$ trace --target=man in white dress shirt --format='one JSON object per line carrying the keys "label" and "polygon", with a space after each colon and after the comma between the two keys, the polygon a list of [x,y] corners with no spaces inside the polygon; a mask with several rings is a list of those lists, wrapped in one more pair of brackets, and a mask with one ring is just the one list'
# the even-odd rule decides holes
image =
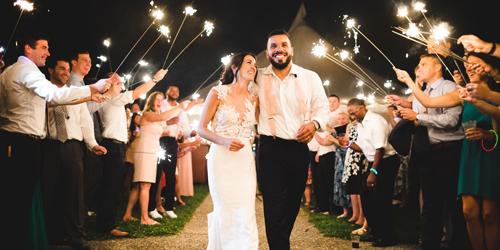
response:
{"label": "man in white dress shirt", "polygon": [[[164,126],[164,131],[160,140],[160,145],[165,151],[165,160],[160,161],[157,166],[157,170],[156,183],[152,183],[150,190],[150,196],[148,210],[152,218],[158,218],[162,217],[158,212],[157,207],[161,207],[161,204],[156,204],[156,197],[158,190],[158,186],[162,172],[165,173],[165,195],[164,214],[172,218],[177,218],[177,215],[173,212],[175,192],[175,184],[176,180],[175,176],[177,161],[177,155],[178,149],[177,138],[181,132],[187,139],[196,135],[196,131],[191,129],[189,126],[189,120],[185,111],[181,110],[177,115],[167,120]],[[176,86],[170,86],[165,93],[167,98],[163,102],[161,111],[165,112],[179,105],[177,101],[179,97],[179,88]],[[199,99],[195,102],[193,102],[184,110],[188,110],[195,105],[201,103],[201,99]]]}
{"label": "man in white dress shirt", "polygon": [[[110,86],[109,81],[102,80],[92,85],[76,88],[59,88],[48,81],[45,76],[38,68],[45,66],[46,58],[50,56],[48,43],[48,39],[38,34],[28,34],[18,39],[17,44],[20,51],[23,55],[19,57],[17,62],[7,68],[0,76],[0,161],[2,165],[2,179],[0,183],[0,189],[5,191],[4,199],[15,206],[16,213],[22,216],[6,216],[3,223],[9,226],[9,230],[1,234],[0,239],[4,244],[25,242],[35,186],[41,169],[41,160],[40,139],[45,137],[46,133],[45,122],[46,117],[45,113],[46,103],[61,104],[73,102],[105,91]],[[5,215],[11,214],[12,206],[3,206],[0,212]]]}
{"label": "man in white dress shirt", "polygon": [[397,244],[396,234],[393,227],[392,218],[392,202],[395,179],[400,165],[400,161],[396,152],[387,140],[390,129],[388,122],[380,115],[367,110],[363,100],[354,98],[348,102],[347,109],[349,116],[355,116],[360,123],[358,127],[358,139],[356,144],[343,138],[339,138],[340,143],[358,152],[363,152],[369,162],[369,170],[363,174],[361,194],[362,208],[367,221],[371,228],[371,234],[373,241],[373,246],[379,247],[391,246]]}
{"label": "man in white dress shirt", "polygon": [[[44,170],[41,176],[41,184],[48,239],[51,244],[62,242],[67,235],[71,244],[75,249],[85,249],[87,243],[84,225],[84,198],[83,193],[84,149],[81,141],[84,140],[88,149],[99,155],[106,154],[106,149],[98,145],[94,137],[94,131],[92,119],[85,103],[73,105],[62,105],[48,108],[47,112],[48,126],[48,133],[45,148]],[[60,88],[67,88],[66,83],[69,77],[70,66],[68,61],[61,59],[51,60],[48,66],[51,82]]]}
{"label": "man in white dress shirt", "polygon": [[[290,249],[290,234],[300,207],[301,198],[304,191],[308,175],[309,157],[309,150],[307,145],[313,137],[316,130],[324,131],[328,118],[328,102],[320,78],[316,73],[298,66],[292,63],[293,50],[289,35],[283,30],[275,30],[268,36],[266,56],[272,64],[266,68],[259,69],[257,81],[251,87],[253,92],[257,94],[260,100],[259,131],[260,136],[259,147],[259,170],[261,189],[263,195],[266,232],[270,249]],[[309,116],[311,110],[314,117]]]}
{"label": "man in white dress shirt", "polygon": [[[128,140],[127,125],[127,118],[125,112],[125,105],[131,103],[142,95],[150,91],[153,86],[165,76],[167,70],[159,70],[152,79],[132,90],[125,91],[114,96],[99,110],[103,128],[101,145],[107,149],[107,154],[102,156],[103,164],[103,168],[98,205],[98,209],[96,225],[98,231],[109,234],[115,237],[120,237],[127,236],[128,232],[123,232],[117,229],[115,224],[118,194],[123,173],[126,148],[126,144]],[[112,72],[107,75],[119,81],[119,75]],[[119,82],[115,87],[121,88],[123,83]]]}

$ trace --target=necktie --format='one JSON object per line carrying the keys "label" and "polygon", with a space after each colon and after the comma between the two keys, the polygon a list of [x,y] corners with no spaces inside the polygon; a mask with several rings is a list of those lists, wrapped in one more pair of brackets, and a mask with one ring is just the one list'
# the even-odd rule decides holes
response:
{"label": "necktie", "polygon": [[55,106],[54,109],[54,115],[57,132],[57,139],[63,143],[64,143],[68,138],[65,121],[67,116],[66,106]]}

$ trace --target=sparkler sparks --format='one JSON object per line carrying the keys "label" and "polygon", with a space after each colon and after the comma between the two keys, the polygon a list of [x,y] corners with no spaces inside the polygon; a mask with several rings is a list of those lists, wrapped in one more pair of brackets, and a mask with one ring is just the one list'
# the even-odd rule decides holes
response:
{"label": "sparkler sparks", "polygon": [[22,11],[28,11],[28,12],[33,10],[33,3],[28,2],[28,1],[23,0],[19,0],[14,3],[14,6],[18,6],[20,7]]}
{"label": "sparkler sparks", "polygon": [[153,11],[151,15],[157,20],[161,20],[162,19],[164,15],[162,11],[160,10],[156,10],[154,11]]}
{"label": "sparkler sparks", "polygon": [[447,26],[449,26],[445,23],[442,23],[437,26],[436,25],[432,31],[432,36],[435,40],[436,38],[436,43],[439,44],[439,42],[449,36],[450,33]]}
{"label": "sparkler sparks", "polygon": [[311,53],[320,58],[325,57],[326,55],[326,47],[324,45],[324,41],[320,39],[318,44],[314,43],[313,44],[314,46]]}
{"label": "sparkler sparks", "polygon": [[164,25],[161,25],[158,29],[159,32],[163,35],[167,37],[169,43],[170,41],[170,31],[168,27]]}
{"label": "sparkler sparks", "polygon": [[97,57],[100,61],[105,62],[107,61],[107,57],[102,55]]}
{"label": "sparkler sparks", "polygon": [[420,31],[416,24],[414,23],[410,23],[409,26],[408,31],[407,29],[405,33],[410,37],[415,37],[419,36],[420,32]]}
{"label": "sparkler sparks", "polygon": [[166,150],[162,147],[160,147],[157,153],[158,158],[158,162],[159,164],[161,160],[165,160],[166,158]]}
{"label": "sparkler sparks", "polygon": [[424,13],[428,11],[425,9],[426,5],[424,3],[420,2],[416,2],[414,5],[414,9],[418,11],[422,11],[420,12]]}
{"label": "sparkler sparks", "polygon": [[343,62],[343,60],[348,58],[349,57],[349,53],[347,51],[343,50],[339,53],[339,54],[342,60]]}
{"label": "sparkler sparks", "polygon": [[109,38],[105,40],[104,39],[103,44],[107,47],[111,46],[110,45],[110,39]]}
{"label": "sparkler sparks", "polygon": [[349,29],[354,28],[355,24],[355,23],[354,19],[348,19],[346,25],[347,28]]}
{"label": "sparkler sparks", "polygon": [[230,61],[232,54],[232,53],[230,54],[225,56],[221,58],[221,63],[225,65],[227,65]]}
{"label": "sparkler sparks", "polygon": [[325,80],[323,84],[323,86],[329,86],[330,85],[330,81],[329,80]]}
{"label": "sparkler sparks", "polygon": [[210,36],[214,28],[214,24],[210,22],[206,21],[205,20],[204,28],[205,32],[206,30],[207,36]]}
{"label": "sparkler sparks", "polygon": [[398,12],[397,16],[403,17],[407,17],[408,15],[408,10],[406,6],[405,6],[401,8],[398,8]]}
{"label": "sparkler sparks", "polygon": [[189,15],[191,16],[196,12],[198,11],[190,6],[187,7],[186,7],[184,12],[183,13],[187,14],[185,15]]}
{"label": "sparkler sparks", "polygon": [[137,63],[141,66],[146,66],[150,64],[142,60],[141,60]]}

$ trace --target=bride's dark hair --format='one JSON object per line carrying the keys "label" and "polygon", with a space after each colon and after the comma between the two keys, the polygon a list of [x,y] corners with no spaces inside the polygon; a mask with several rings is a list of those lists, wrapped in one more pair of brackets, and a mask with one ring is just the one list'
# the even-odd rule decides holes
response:
{"label": "bride's dark hair", "polygon": [[[225,66],[225,69],[220,79],[221,85],[231,84],[232,83],[242,64],[244,59],[247,55],[250,55],[256,59],[256,57],[253,53],[247,52],[243,52],[235,54],[230,58],[230,59],[229,63]],[[232,68],[233,64],[237,69],[235,73],[234,74]],[[253,82],[257,83],[256,82],[257,76],[258,71],[257,71],[254,78]]]}

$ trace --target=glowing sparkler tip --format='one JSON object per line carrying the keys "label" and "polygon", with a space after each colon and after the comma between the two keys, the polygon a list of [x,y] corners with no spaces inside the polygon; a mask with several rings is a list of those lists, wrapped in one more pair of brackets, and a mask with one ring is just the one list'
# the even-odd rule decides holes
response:
{"label": "glowing sparkler tip", "polygon": [[418,11],[422,11],[420,12],[424,13],[428,11],[425,9],[426,5],[424,3],[420,2],[416,2],[414,6],[414,9]]}
{"label": "glowing sparkler tip", "polygon": [[1,53],[5,52],[5,48],[2,46],[0,46],[0,53]]}
{"label": "glowing sparkler tip", "polygon": [[190,6],[187,7],[186,7],[184,12],[183,13],[187,14],[185,15],[189,15],[191,16],[196,12],[198,11]]}
{"label": "glowing sparkler tip", "polygon": [[221,58],[221,62],[225,65],[227,65],[230,61],[230,59],[233,54],[232,53],[230,54],[225,56]]}
{"label": "glowing sparkler tip", "polygon": [[166,150],[162,147],[160,147],[157,153],[158,158],[158,162],[159,164],[161,160],[165,160],[166,158]]}
{"label": "glowing sparkler tip", "polygon": [[168,27],[164,25],[161,25],[158,29],[159,32],[168,38],[170,37],[170,31]]}
{"label": "glowing sparkler tip", "polygon": [[324,41],[320,39],[318,44],[313,43],[314,45],[314,46],[311,53],[320,58],[325,57],[326,55],[326,49],[324,45]]}
{"label": "glowing sparkler tip", "polygon": [[197,99],[201,96],[197,93],[194,93],[192,96],[192,99]]}
{"label": "glowing sparkler tip", "polygon": [[98,57],[97,57],[100,61],[105,62],[107,61],[107,57],[102,55]]}
{"label": "glowing sparkler tip", "polygon": [[23,0],[19,0],[14,3],[14,6],[18,6],[22,9],[20,10],[27,11],[32,11],[33,9],[33,3],[28,2],[28,1]]}
{"label": "glowing sparkler tip", "polygon": [[209,37],[212,32],[214,28],[214,24],[210,22],[206,21],[205,20],[204,29],[206,32]]}
{"label": "glowing sparkler tip", "polygon": [[329,80],[325,80],[323,84],[323,86],[329,86],[330,85],[330,81]]}
{"label": "glowing sparkler tip", "polygon": [[145,75],[143,78],[144,83],[145,82],[148,82],[151,78],[149,75]]}
{"label": "glowing sparkler tip", "polygon": [[414,23],[410,23],[409,26],[408,30],[405,33],[410,37],[417,37],[420,32],[420,31],[416,24]]}
{"label": "glowing sparkler tip", "polygon": [[150,63],[143,61],[145,60],[141,60],[137,63],[141,66],[146,66]]}
{"label": "glowing sparkler tip", "polygon": [[343,50],[340,52],[340,56],[342,60],[342,61],[347,58],[349,57],[349,53],[347,51]]}
{"label": "glowing sparkler tip", "polygon": [[355,23],[354,19],[348,19],[346,23],[346,27],[349,29],[354,28],[355,24]]}
{"label": "glowing sparkler tip", "polygon": [[450,32],[448,29],[448,28],[446,23],[442,23],[437,26],[436,25],[432,31],[432,38],[434,38],[435,39],[437,43],[442,40],[449,36]]}
{"label": "glowing sparkler tip", "polygon": [[364,85],[364,82],[362,81],[358,81],[357,85],[355,86],[360,87]]}
{"label": "glowing sparkler tip", "polygon": [[111,46],[110,45],[110,39],[109,38],[105,40],[104,39],[103,44],[107,47]]}
{"label": "glowing sparkler tip", "polygon": [[162,19],[164,15],[162,11],[160,10],[156,10],[152,12],[152,18],[153,16],[156,20],[160,20]]}
{"label": "glowing sparkler tip", "polygon": [[398,12],[397,16],[406,17],[408,14],[408,10],[406,6],[405,6],[401,8],[398,8]]}

